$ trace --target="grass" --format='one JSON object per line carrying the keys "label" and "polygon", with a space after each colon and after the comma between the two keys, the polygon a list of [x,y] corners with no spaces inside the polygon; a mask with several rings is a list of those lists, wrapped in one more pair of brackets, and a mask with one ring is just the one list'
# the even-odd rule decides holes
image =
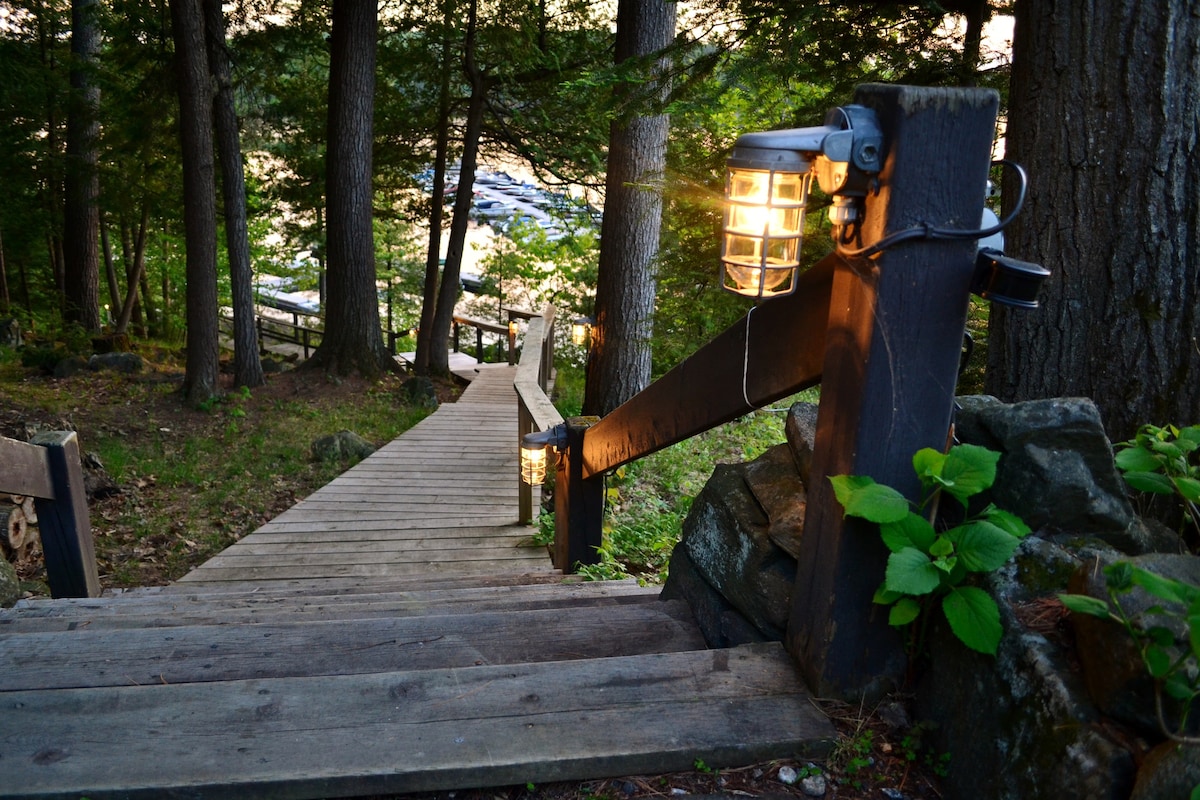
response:
{"label": "grass", "polygon": [[394,438],[429,413],[400,401],[399,378],[390,376],[378,382],[332,379],[318,374],[294,373],[272,376],[265,387],[230,392],[201,411],[189,408],[178,391],[183,373],[168,349],[142,346],[149,368],[134,375],[86,372],[71,378],[53,380],[23,366],[10,350],[0,352],[0,433],[22,439],[28,425],[76,429],[83,451],[94,454],[120,491],[92,503],[91,516],[103,586],[155,585],[175,579],[333,479],[350,464],[314,461],[310,450],[313,440],[346,428],[379,446]]}

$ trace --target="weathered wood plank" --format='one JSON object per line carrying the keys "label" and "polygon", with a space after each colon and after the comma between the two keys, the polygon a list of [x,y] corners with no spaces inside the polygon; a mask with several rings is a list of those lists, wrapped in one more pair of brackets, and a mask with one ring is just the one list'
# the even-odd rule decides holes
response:
{"label": "weathered wood plank", "polygon": [[45,448],[0,436],[0,491],[15,494],[46,498],[54,498],[54,490],[49,475],[49,466]]}
{"label": "weathered wood plank", "polygon": [[71,636],[44,633],[0,634],[0,692],[40,689],[190,683],[266,677],[292,677],[535,662],[702,649],[705,644],[682,601],[577,609],[566,619],[556,609],[474,614],[307,622],[117,630],[75,630]]}
{"label": "weathered wood plank", "polygon": [[787,756],[819,757],[835,738],[833,728],[814,708],[777,645],[753,648],[563,663],[335,677],[253,680],[233,683],[109,688],[8,695],[11,709],[0,724],[0,750],[9,754],[0,796],[93,798],[186,796],[198,798],[348,796],[589,778],[689,768],[698,757],[716,768]]}
{"label": "weathered wood plank", "polygon": [[277,567],[218,568],[202,566],[180,578],[180,582],[205,581],[269,581],[295,579],[330,578],[366,578],[387,579],[401,577],[412,577],[473,574],[482,575],[511,570],[516,564],[519,572],[534,572],[542,568],[547,572],[558,572],[547,562],[544,567],[539,567],[531,562],[504,562],[482,561],[445,563],[433,562],[418,564],[381,564],[317,565],[305,567]]}

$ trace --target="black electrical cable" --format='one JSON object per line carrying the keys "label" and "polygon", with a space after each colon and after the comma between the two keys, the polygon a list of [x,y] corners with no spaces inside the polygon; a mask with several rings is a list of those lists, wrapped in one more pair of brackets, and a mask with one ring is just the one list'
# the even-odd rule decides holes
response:
{"label": "black electrical cable", "polygon": [[1018,195],[1012,211],[995,225],[988,228],[969,230],[942,228],[927,224],[911,227],[888,235],[871,245],[855,250],[839,250],[840,254],[850,257],[870,257],[899,243],[915,239],[946,239],[957,240],[986,238],[1002,231],[1008,226],[1022,209],[1027,195],[1028,181],[1027,173],[1021,165],[1008,159],[1002,159],[992,164],[1009,166],[1016,170],[1019,177]]}

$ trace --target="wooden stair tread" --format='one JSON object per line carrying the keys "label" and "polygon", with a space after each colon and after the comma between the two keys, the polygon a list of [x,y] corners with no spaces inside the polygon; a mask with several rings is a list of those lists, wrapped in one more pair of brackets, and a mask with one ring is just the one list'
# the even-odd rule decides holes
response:
{"label": "wooden stair tread", "polygon": [[0,634],[0,691],[239,680],[260,677],[292,677],[579,659],[704,648],[704,642],[683,601],[573,608],[569,613],[553,608],[532,610],[317,621],[90,630],[85,627],[69,632]]}
{"label": "wooden stair tread", "polygon": [[771,645],[554,663],[308,678],[296,677],[212,683],[113,687],[5,693],[0,741],[6,767],[0,797],[140,797],[185,796],[198,798],[327,797],[550,782],[691,768],[697,758],[716,768],[787,756],[816,757],[826,751],[835,734],[829,722],[816,711],[782,647]]}
{"label": "wooden stair tread", "polygon": [[84,599],[24,601],[17,606],[17,613],[0,612],[0,633],[18,633],[146,627],[172,627],[217,624],[250,624],[276,622],[475,613],[556,608],[561,610],[589,606],[658,602],[658,587],[642,587],[631,581],[600,582],[438,589],[334,595],[260,592],[232,593],[153,594]]}

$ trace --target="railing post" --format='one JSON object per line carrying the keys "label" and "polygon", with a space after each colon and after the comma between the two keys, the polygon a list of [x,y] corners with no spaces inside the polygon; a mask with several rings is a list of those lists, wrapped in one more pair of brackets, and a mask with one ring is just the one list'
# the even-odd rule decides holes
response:
{"label": "railing post", "polygon": [[[944,448],[950,421],[976,250],[976,241],[917,239],[886,249],[872,259],[852,258],[838,266],[833,278],[822,387],[806,513],[787,641],[815,695],[847,699],[876,698],[902,681],[906,667],[899,632],[887,625],[887,608],[873,603],[873,595],[883,580],[888,554],[876,526],[844,517],[827,478],[840,474],[866,475],[896,488],[911,499],[918,499],[920,484],[911,467],[913,454],[922,447]],[[885,137],[886,159],[878,191],[867,197],[858,245],[869,246],[891,233],[921,225],[973,230],[981,218],[999,98],[992,90],[867,85],[859,88],[855,101],[876,111]]]}
{"label": "railing post", "polygon": [[477,363],[484,363],[483,340],[483,329],[477,326],[475,327],[476,337],[476,353]]}
{"label": "railing post", "polygon": [[31,444],[45,447],[54,495],[54,499],[34,498],[48,581],[52,597],[95,597],[101,594],[77,437],[74,431],[41,432],[32,438]]}
{"label": "railing post", "polygon": [[[532,498],[533,492],[532,487],[521,478],[521,467],[518,459],[517,476],[519,490],[518,497],[518,524],[531,524],[534,518]],[[531,416],[522,398],[518,395],[518,424],[517,439],[519,448],[524,434],[533,433],[535,427]]]}
{"label": "railing post", "polygon": [[516,364],[517,332],[510,319],[510,324],[508,328],[507,338],[508,354],[507,363],[511,366]]}
{"label": "railing post", "polygon": [[452,324],[453,336],[453,352],[460,352],[460,324],[456,321]]}
{"label": "railing post", "polygon": [[555,504],[555,543],[554,566],[566,572],[573,572],[577,564],[585,565],[598,563],[600,559],[598,551],[602,543],[602,531],[604,504],[604,478],[602,474],[584,480],[582,473],[583,462],[582,455],[584,434],[588,428],[599,421],[599,417],[574,417],[567,420],[567,448],[562,454],[556,473],[554,498]]}

